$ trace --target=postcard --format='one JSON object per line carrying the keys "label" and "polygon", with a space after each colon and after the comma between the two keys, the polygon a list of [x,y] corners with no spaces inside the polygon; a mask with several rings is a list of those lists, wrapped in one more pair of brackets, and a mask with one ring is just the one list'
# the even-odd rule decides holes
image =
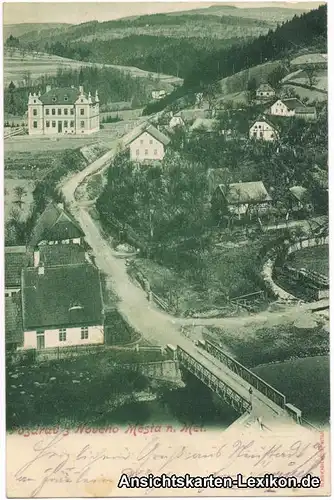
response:
{"label": "postcard", "polygon": [[329,281],[327,7],[324,2],[225,3],[8,2],[4,4],[4,211],[6,414],[6,490],[8,498],[256,496],[330,496]]}

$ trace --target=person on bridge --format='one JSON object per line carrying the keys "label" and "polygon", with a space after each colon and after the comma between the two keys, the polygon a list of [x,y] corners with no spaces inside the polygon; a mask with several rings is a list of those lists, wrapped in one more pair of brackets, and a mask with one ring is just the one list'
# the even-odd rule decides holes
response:
{"label": "person on bridge", "polygon": [[252,410],[252,398],[253,390],[251,386],[250,386],[249,390],[249,394],[250,400],[251,408]]}

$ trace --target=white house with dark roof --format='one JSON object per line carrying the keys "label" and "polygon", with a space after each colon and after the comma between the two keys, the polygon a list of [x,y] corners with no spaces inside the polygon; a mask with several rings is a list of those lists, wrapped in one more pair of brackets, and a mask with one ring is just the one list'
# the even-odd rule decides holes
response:
{"label": "white house with dark roof", "polygon": [[85,94],[83,86],[63,88],[52,88],[48,84],[45,93],[29,94],[28,105],[28,129],[29,135],[75,135],[90,134],[98,131],[100,127],[99,110],[99,101],[98,92],[96,91],[94,97],[90,92]]}
{"label": "white house with dark roof", "polygon": [[279,132],[278,127],[266,118],[264,117],[260,117],[250,126],[249,133],[249,138],[254,139],[268,141],[274,141],[279,139]]}
{"label": "white house with dark roof", "polygon": [[23,339],[23,349],[39,349],[92,344],[104,344],[104,315],[100,276],[97,268],[87,263],[51,266],[46,267],[39,263],[37,267],[22,269],[22,307]]}
{"label": "white house with dark roof", "polygon": [[43,244],[55,245],[53,244],[68,244],[72,243],[79,244],[83,244],[84,233],[78,223],[64,207],[62,204],[58,204],[50,203],[46,208],[39,218],[33,230],[29,244],[32,248]]}
{"label": "white house with dark roof", "polygon": [[275,96],[275,90],[267,83],[264,83],[260,84],[256,91],[256,98],[260,100],[270,99],[271,98]]}
{"label": "white house with dark roof", "polygon": [[276,116],[291,117],[296,115],[296,109],[303,109],[305,106],[299,99],[295,98],[288,98],[286,99],[278,99],[270,108],[270,115]]}
{"label": "white house with dark roof", "polygon": [[136,128],[128,134],[122,139],[122,143],[125,148],[129,148],[130,152],[130,160],[138,162],[150,162],[156,160],[161,160],[164,158],[166,146],[170,143],[170,138],[151,124],[146,123]]}

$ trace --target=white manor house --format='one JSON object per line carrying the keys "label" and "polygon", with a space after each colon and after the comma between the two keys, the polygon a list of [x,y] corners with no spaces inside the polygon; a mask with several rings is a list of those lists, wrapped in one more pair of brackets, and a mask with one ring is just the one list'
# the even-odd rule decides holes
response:
{"label": "white manor house", "polygon": [[99,110],[99,101],[98,92],[96,91],[93,97],[90,92],[86,94],[82,86],[65,88],[52,88],[48,85],[44,94],[29,94],[28,107],[28,129],[29,135],[75,135],[90,134],[98,131],[100,127]]}

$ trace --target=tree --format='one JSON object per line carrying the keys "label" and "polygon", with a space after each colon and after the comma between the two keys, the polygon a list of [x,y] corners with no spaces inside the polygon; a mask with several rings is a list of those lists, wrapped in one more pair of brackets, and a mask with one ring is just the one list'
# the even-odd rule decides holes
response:
{"label": "tree", "polygon": [[309,65],[304,68],[304,72],[305,72],[308,78],[309,84],[310,87],[314,87],[318,81],[316,77],[317,71],[316,67],[313,65]]}
{"label": "tree", "polygon": [[278,65],[268,76],[268,82],[274,89],[278,89],[280,87],[280,83],[282,79],[286,76],[287,72],[285,68],[281,65]]}
{"label": "tree", "polygon": [[251,101],[255,98],[256,94],[257,83],[255,78],[252,78],[248,80],[247,87],[249,101]]}
{"label": "tree", "polygon": [[14,192],[16,196],[18,198],[15,202],[20,206],[21,209],[23,203],[22,199],[27,193],[26,189],[22,186],[19,185],[14,188]]}

